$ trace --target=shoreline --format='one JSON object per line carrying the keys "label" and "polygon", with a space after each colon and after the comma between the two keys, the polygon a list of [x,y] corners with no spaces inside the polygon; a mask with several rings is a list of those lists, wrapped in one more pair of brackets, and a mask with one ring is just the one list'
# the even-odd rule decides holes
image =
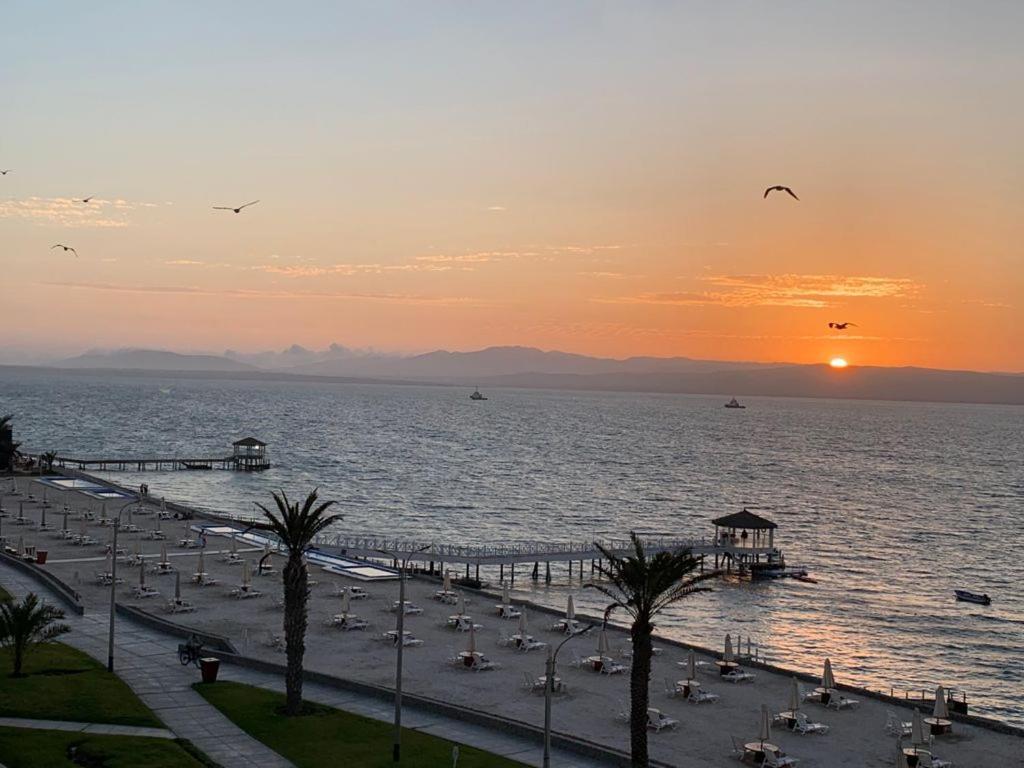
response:
{"label": "shoreline", "polygon": [[[927,706],[919,700],[887,694],[883,691],[845,683],[837,683],[836,688],[844,692],[871,698],[891,706],[897,706],[911,710]],[[950,712],[950,719],[1008,735],[1024,738],[1024,727],[983,715],[963,714]],[[737,653],[744,666],[794,678],[802,682],[819,685],[820,679],[816,675],[764,661]],[[215,523],[233,522],[238,523],[241,519],[225,514],[219,514],[163,498],[168,510],[190,516],[194,519]],[[653,638],[659,644],[716,658],[721,655],[721,649],[669,638],[655,632]],[[136,494],[137,491],[108,479],[79,470],[61,469],[60,474],[77,477],[108,486],[129,494]],[[514,605],[525,607],[534,612],[561,618],[564,611],[527,599],[514,599]],[[486,585],[478,588],[459,583],[457,588],[490,600],[501,600],[500,592],[489,591]],[[440,583],[440,576],[414,570],[412,578]],[[602,624],[602,618],[578,612],[577,617],[581,620],[598,625]],[[628,633],[628,626],[609,620],[608,627]],[[162,501],[148,496],[144,502],[151,506],[158,506]],[[652,703],[654,698],[652,685]]]}

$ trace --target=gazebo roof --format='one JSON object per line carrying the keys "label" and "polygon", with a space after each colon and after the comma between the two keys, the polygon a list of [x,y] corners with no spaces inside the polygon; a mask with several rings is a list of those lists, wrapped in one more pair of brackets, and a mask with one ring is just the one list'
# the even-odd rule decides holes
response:
{"label": "gazebo roof", "polygon": [[233,443],[234,446],[242,446],[249,447],[266,446],[267,444],[253,437],[246,437]]}
{"label": "gazebo roof", "polygon": [[712,521],[717,526],[729,528],[755,530],[774,529],[778,527],[774,522],[743,509],[743,511],[718,518]]}

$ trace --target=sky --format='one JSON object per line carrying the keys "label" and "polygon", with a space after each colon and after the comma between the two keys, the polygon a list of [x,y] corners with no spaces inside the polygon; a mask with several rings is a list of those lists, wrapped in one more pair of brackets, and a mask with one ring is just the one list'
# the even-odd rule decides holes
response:
{"label": "sky", "polygon": [[[852,364],[1023,371],[1024,126],[1023,4],[946,2],[380,2],[364,2],[173,2],[6,2],[0,35],[0,171],[0,257],[0,359],[129,346],[199,351],[345,346],[407,352],[517,344],[606,356],[651,355],[814,363],[841,356]],[[801,199],[762,194],[773,184],[789,184]],[[211,208],[260,200],[239,214]],[[856,323],[845,331],[830,331],[830,320]]]}

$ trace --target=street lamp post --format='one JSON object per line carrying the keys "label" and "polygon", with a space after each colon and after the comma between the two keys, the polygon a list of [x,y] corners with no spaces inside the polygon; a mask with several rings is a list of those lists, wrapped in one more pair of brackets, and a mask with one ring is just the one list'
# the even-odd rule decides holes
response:
{"label": "street lamp post", "polygon": [[139,498],[125,504],[118,512],[113,523],[113,535],[111,555],[111,575],[110,598],[108,643],[108,654],[107,667],[109,673],[114,671],[114,647],[117,567],[117,547],[118,533],[121,516],[126,509],[133,504],[141,504],[141,496]]}
{"label": "street lamp post", "polygon": [[545,695],[544,730],[543,755],[543,768],[550,768],[551,734],[551,708],[554,685],[556,658],[563,646],[575,637],[583,635],[593,629],[594,625],[590,624],[578,632],[572,633],[557,646],[553,653],[549,654],[546,664]]}
{"label": "street lamp post", "polygon": [[401,733],[402,673],[403,663],[404,637],[405,593],[405,572],[411,555],[428,550],[431,545],[426,545],[409,553],[403,560],[395,553],[384,550],[376,550],[380,553],[400,562],[399,579],[399,598],[397,611],[397,647],[395,693],[394,730],[392,759],[394,763],[400,763]]}

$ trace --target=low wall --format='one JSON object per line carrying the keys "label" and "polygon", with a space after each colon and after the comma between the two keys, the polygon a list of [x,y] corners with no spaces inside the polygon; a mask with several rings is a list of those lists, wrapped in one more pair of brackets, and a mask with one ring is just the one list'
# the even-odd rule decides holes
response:
{"label": "low wall", "polygon": [[237,654],[237,650],[228,638],[182,625],[135,607],[116,603],[116,612],[124,617],[156,630],[161,631],[169,635],[186,639],[194,635],[200,639],[203,643],[215,656],[217,651],[228,654]]}
{"label": "low wall", "polygon": [[49,589],[55,594],[58,599],[74,612],[79,615],[83,615],[85,611],[84,607],[80,599],[80,595],[68,585],[53,574],[33,563],[29,563],[19,558],[0,552],[0,562],[20,571]]}
{"label": "low wall", "polygon": [[[543,729],[531,724],[494,715],[475,709],[470,709],[448,702],[402,691],[403,706],[445,716],[492,730],[505,732],[529,739],[535,739],[538,745],[543,744]],[[627,753],[592,742],[553,732],[551,738],[552,746],[599,761],[611,766],[630,766],[630,759]],[[367,683],[341,678],[310,670],[304,670],[304,680],[341,690],[355,692],[389,702],[394,702],[394,690]],[[223,662],[284,677],[286,669],[282,664],[229,652],[213,651],[211,655],[220,658]],[[651,768],[671,768],[670,764],[651,760]]]}

